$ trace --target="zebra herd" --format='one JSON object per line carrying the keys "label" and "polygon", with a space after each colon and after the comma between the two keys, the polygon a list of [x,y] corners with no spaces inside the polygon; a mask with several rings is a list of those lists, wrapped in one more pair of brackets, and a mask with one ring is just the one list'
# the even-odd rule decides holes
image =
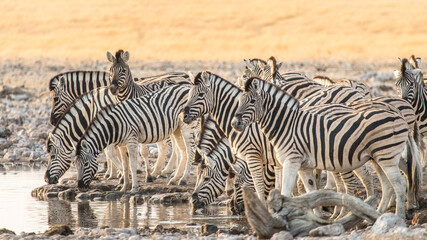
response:
{"label": "zebra herd", "polygon": [[[198,164],[196,185],[191,200],[194,208],[201,208],[208,205],[225,192],[231,199],[231,209],[235,214],[243,211],[242,185],[247,185],[254,189],[263,204],[271,189],[278,188],[285,197],[298,194],[294,187],[298,178],[307,193],[318,189],[320,170],[328,171],[328,182],[336,181],[337,191],[354,194],[358,177],[366,189],[367,197],[374,194],[373,180],[365,164],[369,161],[381,181],[382,194],[378,209],[382,213],[391,205],[396,204],[396,215],[405,218],[405,204],[407,209],[416,208],[423,170],[427,165],[427,88],[424,84],[419,58],[402,59],[400,70],[395,71],[396,85],[401,98],[373,97],[369,87],[362,82],[351,80],[335,82],[326,77],[316,76],[313,80],[300,72],[279,73],[280,65],[273,56],[267,62],[260,59],[245,60],[246,68],[236,84],[210,72],[204,71],[196,75],[181,73],[170,73],[144,78],[133,78],[128,62],[130,52],[119,50],[114,55],[107,51],[107,58],[111,63],[110,71],[75,71],[58,74],[49,81],[49,88],[53,98],[50,122],[55,126],[47,139],[47,150],[50,157],[44,180],[50,184],[56,184],[73,162],[77,169],[78,189],[87,190],[98,169],[97,156],[104,150],[109,166],[105,178],[116,178],[119,171],[123,182],[120,191],[137,192],[139,187],[136,171],[140,157],[144,158],[146,182],[153,182],[157,177],[172,175],[169,184],[185,185],[193,162]],[[158,143],[159,155],[152,171],[149,166],[147,144]],[[332,218],[342,217],[347,213],[346,209],[335,208]],[[166,166],[164,161],[171,144],[172,154]]]}

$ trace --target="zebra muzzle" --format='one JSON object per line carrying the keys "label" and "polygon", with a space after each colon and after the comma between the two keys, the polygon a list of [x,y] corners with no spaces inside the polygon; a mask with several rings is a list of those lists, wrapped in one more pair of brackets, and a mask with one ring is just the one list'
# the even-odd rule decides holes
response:
{"label": "zebra muzzle", "polygon": [[232,126],[235,130],[240,132],[244,130],[244,126],[245,127],[243,122],[239,116],[235,116],[232,121],[231,124]]}

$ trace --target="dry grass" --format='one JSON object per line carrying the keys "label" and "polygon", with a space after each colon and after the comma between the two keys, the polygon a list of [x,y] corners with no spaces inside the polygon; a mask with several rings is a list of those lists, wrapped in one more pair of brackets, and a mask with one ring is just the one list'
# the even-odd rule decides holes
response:
{"label": "dry grass", "polygon": [[169,60],[238,60],[249,57],[259,57],[266,58],[273,54],[282,60],[327,59],[359,60],[363,58],[374,59],[394,59],[398,56],[407,56],[413,53],[423,56],[427,55],[427,13],[427,1],[419,0],[362,0],[356,1],[334,0],[317,0],[311,1],[289,0],[252,1],[242,0],[191,1],[187,0],[178,1],[166,0],[149,1],[97,0],[30,0],[10,1],[0,0],[0,42],[2,47],[0,57],[23,57],[83,58],[104,59],[106,50],[114,51],[120,48],[130,50],[132,58],[152,60],[164,59]]}

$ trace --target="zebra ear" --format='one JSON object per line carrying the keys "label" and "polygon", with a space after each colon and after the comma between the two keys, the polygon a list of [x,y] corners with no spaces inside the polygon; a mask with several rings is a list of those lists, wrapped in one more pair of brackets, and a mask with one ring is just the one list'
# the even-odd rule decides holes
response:
{"label": "zebra ear", "polygon": [[204,71],[203,71],[201,75],[202,82],[207,86],[211,85],[210,84],[210,77],[208,73]]}
{"label": "zebra ear", "polygon": [[107,59],[111,62],[114,63],[115,59],[115,58],[108,50],[106,54],[107,55]]}
{"label": "zebra ear", "polygon": [[234,172],[235,175],[239,174],[242,170],[241,167],[238,166],[234,164],[231,164],[230,171],[231,172],[229,173]]}
{"label": "zebra ear", "polygon": [[417,66],[419,69],[421,66],[421,58],[419,57],[416,58]]}
{"label": "zebra ear", "polygon": [[398,59],[401,64],[402,62],[402,60],[399,56]]}
{"label": "zebra ear", "polygon": [[122,52],[121,54],[121,58],[125,63],[129,60],[130,54],[127,50],[126,52]]}
{"label": "zebra ear", "polygon": [[85,152],[87,152],[89,150],[89,146],[86,140],[82,140],[81,145],[81,149]]}
{"label": "zebra ear", "polygon": [[254,65],[250,60],[244,59],[244,63],[246,64],[247,68],[251,69],[255,69],[255,66]]}
{"label": "zebra ear", "polygon": [[252,86],[257,93],[260,93],[261,88],[260,85],[259,79],[253,79],[252,84]]}
{"label": "zebra ear", "polygon": [[195,81],[195,79],[194,74],[190,71],[188,71],[188,74],[191,82],[194,83]]}

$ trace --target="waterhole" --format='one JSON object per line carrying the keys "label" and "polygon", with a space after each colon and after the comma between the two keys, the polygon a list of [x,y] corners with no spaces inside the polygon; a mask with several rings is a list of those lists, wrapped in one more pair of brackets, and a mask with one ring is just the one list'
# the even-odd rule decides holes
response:
{"label": "waterhole", "polygon": [[[215,224],[221,229],[227,229],[236,224],[247,227],[247,220],[240,216],[231,216],[225,206],[212,206],[202,212],[192,213],[190,203],[184,203],[173,205],[166,205],[145,203],[141,205],[134,206],[128,202],[112,201],[67,201],[55,199],[47,201],[38,200],[30,195],[34,188],[44,185],[44,167],[27,167],[19,166],[0,171],[0,228],[6,228],[16,232],[29,232],[42,233],[54,225],[61,224],[66,224],[72,227],[98,228],[103,227],[126,228],[141,228],[148,227],[153,228],[160,224],[167,229],[173,227],[191,232],[196,231],[204,224]],[[68,172],[67,176],[72,176],[73,172]]]}

